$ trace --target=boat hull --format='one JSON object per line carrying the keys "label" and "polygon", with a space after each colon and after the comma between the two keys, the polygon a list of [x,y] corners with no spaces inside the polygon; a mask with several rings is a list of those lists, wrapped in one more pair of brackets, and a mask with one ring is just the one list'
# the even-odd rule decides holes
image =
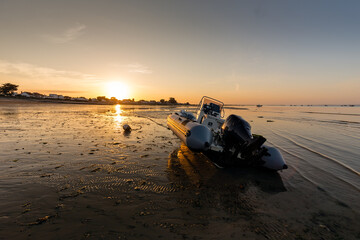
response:
{"label": "boat hull", "polygon": [[278,149],[273,147],[268,147],[270,146],[263,145],[267,150],[268,154],[262,157],[262,159],[265,163],[262,166],[269,169],[274,170],[281,170],[286,169],[288,168],[282,155]]}
{"label": "boat hull", "polygon": [[[239,165],[262,167],[272,170],[278,170],[287,169],[286,163],[279,150],[273,147],[260,144],[259,149],[266,149],[266,153],[262,156],[260,161],[255,161],[250,158],[251,161],[246,160],[241,154],[234,156],[232,152],[227,152],[222,146],[212,145],[214,137],[212,131],[206,126],[192,120],[177,113],[170,114],[167,119],[167,126],[188,148],[194,151],[200,151],[204,153],[218,166],[234,166]],[[231,144],[225,142],[223,144]],[[236,141],[233,138],[232,141]]]}

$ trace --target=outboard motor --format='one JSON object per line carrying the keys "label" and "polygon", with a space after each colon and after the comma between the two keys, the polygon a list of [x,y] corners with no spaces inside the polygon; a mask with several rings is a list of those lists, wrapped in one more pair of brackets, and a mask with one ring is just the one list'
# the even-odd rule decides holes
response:
{"label": "outboard motor", "polygon": [[241,158],[249,164],[261,164],[261,157],[266,154],[266,149],[262,148],[263,143],[267,140],[263,137],[258,135],[253,136],[251,132],[251,127],[249,123],[241,117],[236,115],[230,115],[226,120],[222,126],[223,140],[225,144],[225,151],[229,151],[231,149],[235,149],[231,154],[235,160],[241,152]]}
{"label": "outboard motor", "polygon": [[232,115],[228,116],[221,128],[221,129],[223,136],[223,141],[224,139],[226,145],[233,145],[234,143],[238,143],[242,144],[248,141],[249,141],[253,138],[251,132],[251,127],[249,123],[241,117],[236,115]]}

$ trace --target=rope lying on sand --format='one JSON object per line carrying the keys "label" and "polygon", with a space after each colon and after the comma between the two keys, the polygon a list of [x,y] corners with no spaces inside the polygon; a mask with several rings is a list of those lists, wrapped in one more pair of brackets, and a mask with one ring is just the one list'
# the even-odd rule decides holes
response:
{"label": "rope lying on sand", "polygon": [[153,122],[158,125],[167,129],[167,126],[163,125],[164,124],[159,123],[151,118],[149,117],[137,115],[135,115],[135,117],[144,118],[145,118]]}

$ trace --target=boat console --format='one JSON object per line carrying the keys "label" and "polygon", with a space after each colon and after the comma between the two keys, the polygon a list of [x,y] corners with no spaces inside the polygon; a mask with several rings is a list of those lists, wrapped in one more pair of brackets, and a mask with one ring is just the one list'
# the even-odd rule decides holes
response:
{"label": "boat console", "polygon": [[224,103],[212,98],[205,96],[201,99],[201,100],[198,107],[197,114],[197,122],[206,126],[214,131],[220,128],[224,122],[224,120],[220,117],[223,117],[224,113]]}

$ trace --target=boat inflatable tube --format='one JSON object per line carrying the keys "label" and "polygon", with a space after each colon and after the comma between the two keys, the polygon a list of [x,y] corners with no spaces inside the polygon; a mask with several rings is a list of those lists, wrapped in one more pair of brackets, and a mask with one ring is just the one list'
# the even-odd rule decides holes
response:
{"label": "boat inflatable tube", "polygon": [[286,169],[288,168],[282,155],[279,150],[273,147],[268,147],[270,146],[263,145],[267,150],[269,154],[262,157],[262,160],[266,162],[263,165],[263,167],[274,170],[279,170]]}
{"label": "boat inflatable tube", "polygon": [[176,135],[192,150],[200,151],[204,151],[208,150],[212,143],[213,135],[209,128],[194,121],[190,119],[183,117],[176,113],[175,113],[168,116],[167,120],[167,124],[170,129]]}

